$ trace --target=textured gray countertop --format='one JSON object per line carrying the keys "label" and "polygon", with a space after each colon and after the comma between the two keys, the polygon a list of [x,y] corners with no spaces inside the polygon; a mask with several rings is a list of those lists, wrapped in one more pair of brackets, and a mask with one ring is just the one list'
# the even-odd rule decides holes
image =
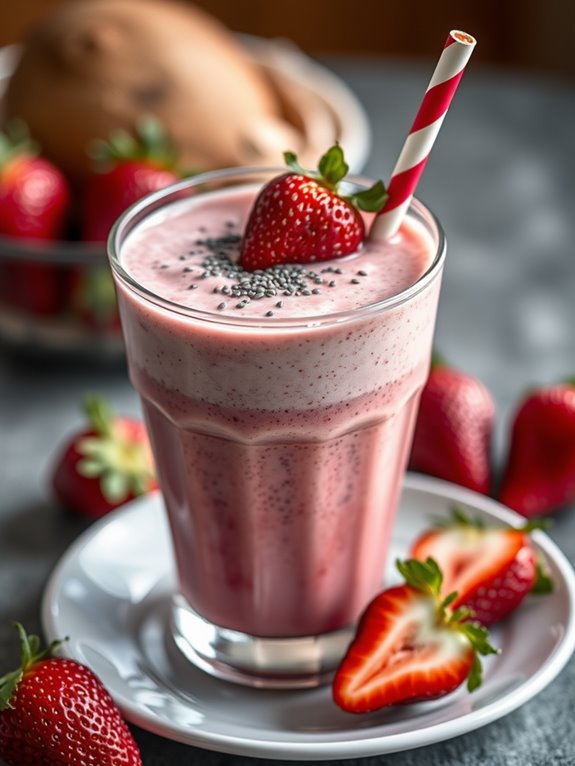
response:
{"label": "textured gray countertop", "polygon": [[[530,385],[560,380],[575,374],[575,85],[548,77],[503,72],[472,65],[466,73],[417,192],[440,218],[448,235],[448,257],[436,336],[438,349],[456,366],[481,378],[492,391],[499,409],[495,456],[500,466],[505,449],[507,424],[514,405]],[[19,360],[0,354],[0,667],[7,670],[18,659],[11,620],[18,619],[34,630],[40,630],[39,609],[43,586],[57,559],[86,525],[66,515],[51,502],[45,479],[57,443],[81,421],[77,404],[86,391],[103,392],[121,411],[138,412],[138,403],[123,369],[111,370]],[[429,747],[365,761],[393,766],[453,766],[464,762],[469,766],[564,766],[575,763],[575,719],[573,715],[574,659],[541,694],[507,717],[465,736]],[[432,65],[339,57],[327,62],[356,92],[368,112],[373,130],[373,150],[367,174],[387,179],[430,76]],[[134,729],[146,766],[189,766],[193,764],[241,764],[252,759],[198,750]],[[550,533],[571,561],[575,563],[575,509],[558,514]]]}

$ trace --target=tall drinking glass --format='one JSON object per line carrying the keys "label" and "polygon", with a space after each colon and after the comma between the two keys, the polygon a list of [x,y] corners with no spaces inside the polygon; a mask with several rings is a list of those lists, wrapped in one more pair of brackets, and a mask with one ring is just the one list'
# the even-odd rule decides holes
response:
{"label": "tall drinking glass", "polygon": [[234,259],[243,224],[260,185],[281,171],[259,169],[209,172],[152,195],[131,208],[116,225],[110,237],[110,258],[115,278],[131,379],[140,394],[170,525],[179,584],[173,600],[171,629],[177,645],[191,661],[216,676],[256,686],[287,687],[314,685],[330,675],[349,642],[354,622],[380,587],[421,389],[427,377],[445,248],[441,225],[423,205],[414,200],[399,234],[384,243],[369,243],[356,255],[308,265],[292,265],[250,274],[238,270]]}

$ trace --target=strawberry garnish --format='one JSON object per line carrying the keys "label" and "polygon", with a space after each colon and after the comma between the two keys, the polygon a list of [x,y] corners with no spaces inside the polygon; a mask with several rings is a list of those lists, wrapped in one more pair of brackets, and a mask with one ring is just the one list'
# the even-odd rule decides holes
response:
{"label": "strawberry garnish", "polygon": [[435,561],[430,558],[423,562],[411,560],[396,563],[406,583],[384,591],[370,603],[360,621],[356,635],[336,673],[333,684],[333,696],[336,703],[347,712],[367,712],[398,703],[435,699],[453,691],[466,681],[468,690],[473,692],[482,682],[482,667],[479,657],[497,652],[489,642],[486,630],[477,623],[470,621],[470,611],[465,608],[454,609],[455,593],[442,598],[442,573]]}
{"label": "strawberry garnish", "polygon": [[493,398],[483,383],[476,378],[449,367],[438,358],[434,358],[429,377],[422,391],[409,465],[412,470],[423,472],[485,494],[489,494],[491,482],[491,443],[495,410]]}
{"label": "strawberry garnish", "polygon": [[91,397],[86,400],[85,409],[89,422],[88,428],[73,436],[57,461],[52,478],[52,485],[58,499],[68,508],[90,518],[100,517],[124,503],[157,487],[147,433],[143,422],[133,418],[115,416],[103,400],[97,397]]}
{"label": "strawberry garnish", "polygon": [[454,608],[464,605],[472,611],[474,618],[484,625],[489,626],[501,620],[517,608],[530,593],[549,592],[553,586],[543,561],[535,552],[529,533],[544,526],[541,522],[531,522],[520,528],[505,526],[489,526],[480,518],[471,518],[461,507],[453,507],[450,519],[427,531],[417,539],[411,549],[411,555],[422,562],[431,556],[438,563],[444,575],[442,595],[455,591],[459,594],[452,604]]}
{"label": "strawberry garnish", "polygon": [[575,501],[575,381],[538,388],[530,393],[520,404],[513,418],[510,446],[499,495],[501,501],[527,518],[550,513]]}
{"label": "strawberry garnish", "polygon": [[117,707],[99,679],[86,667],[74,661],[50,656],[60,642],[54,642],[45,650],[39,651],[39,637],[26,634],[21,625],[17,624],[21,645],[21,667],[0,678],[0,757],[11,766],[84,766],[89,763],[101,766],[141,766],[142,762],[137,746]]}
{"label": "strawberry garnish", "polygon": [[162,189],[178,180],[181,175],[177,166],[177,155],[169,143],[162,127],[155,119],[146,118],[138,122],[133,135],[123,130],[114,132],[108,141],[96,141],[91,150],[97,169],[88,182],[85,194],[82,233],[82,239],[86,241],[105,241],[114,222],[129,206],[147,194]]}
{"label": "strawberry garnish", "polygon": [[274,178],[260,191],[249,216],[241,246],[240,263],[244,269],[251,271],[285,263],[308,263],[341,257],[355,252],[361,247],[365,234],[365,226],[359,210],[375,213],[382,208],[387,196],[383,183],[379,180],[369,189],[347,194],[342,191],[342,182],[349,170],[341,148],[336,144],[321,157],[317,172],[304,170],[298,163],[296,155],[290,152],[283,153],[286,164],[294,171]]}

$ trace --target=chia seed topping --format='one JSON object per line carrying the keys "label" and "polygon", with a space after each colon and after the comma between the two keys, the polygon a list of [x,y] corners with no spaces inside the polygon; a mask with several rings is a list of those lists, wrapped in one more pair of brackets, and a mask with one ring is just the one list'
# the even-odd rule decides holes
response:
{"label": "chia seed topping", "polygon": [[[212,292],[240,300],[233,305],[238,309],[243,309],[252,300],[258,300],[275,297],[279,294],[288,297],[318,295],[321,291],[316,285],[337,286],[334,280],[326,281],[323,274],[344,274],[342,269],[329,266],[318,271],[308,270],[305,265],[296,263],[280,264],[261,270],[247,271],[235,260],[241,241],[241,235],[231,231],[222,236],[199,239],[194,242],[194,246],[203,249],[204,254],[199,266],[197,279],[220,278],[227,281],[214,286]],[[228,305],[224,302],[217,304],[218,310],[222,310]],[[284,304],[282,299],[275,304],[276,308],[282,308]],[[225,225],[229,230],[235,226],[231,221]],[[264,314],[268,317],[274,316],[274,312],[270,310]],[[192,272],[194,268],[186,267],[183,271]],[[198,285],[192,284],[188,289],[194,289]],[[351,281],[359,284],[359,279]],[[190,255],[198,251],[192,250]]]}

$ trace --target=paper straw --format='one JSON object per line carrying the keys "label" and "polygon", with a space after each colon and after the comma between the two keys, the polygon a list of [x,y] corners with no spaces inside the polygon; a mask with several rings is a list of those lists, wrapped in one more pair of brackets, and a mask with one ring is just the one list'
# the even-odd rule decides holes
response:
{"label": "paper straw", "polygon": [[452,30],[448,35],[445,45],[407,138],[398,159],[387,189],[389,196],[385,205],[372,224],[369,238],[376,239],[384,239],[393,235],[399,227],[409,205],[434,143],[468,61],[477,42],[470,34],[457,30]]}

